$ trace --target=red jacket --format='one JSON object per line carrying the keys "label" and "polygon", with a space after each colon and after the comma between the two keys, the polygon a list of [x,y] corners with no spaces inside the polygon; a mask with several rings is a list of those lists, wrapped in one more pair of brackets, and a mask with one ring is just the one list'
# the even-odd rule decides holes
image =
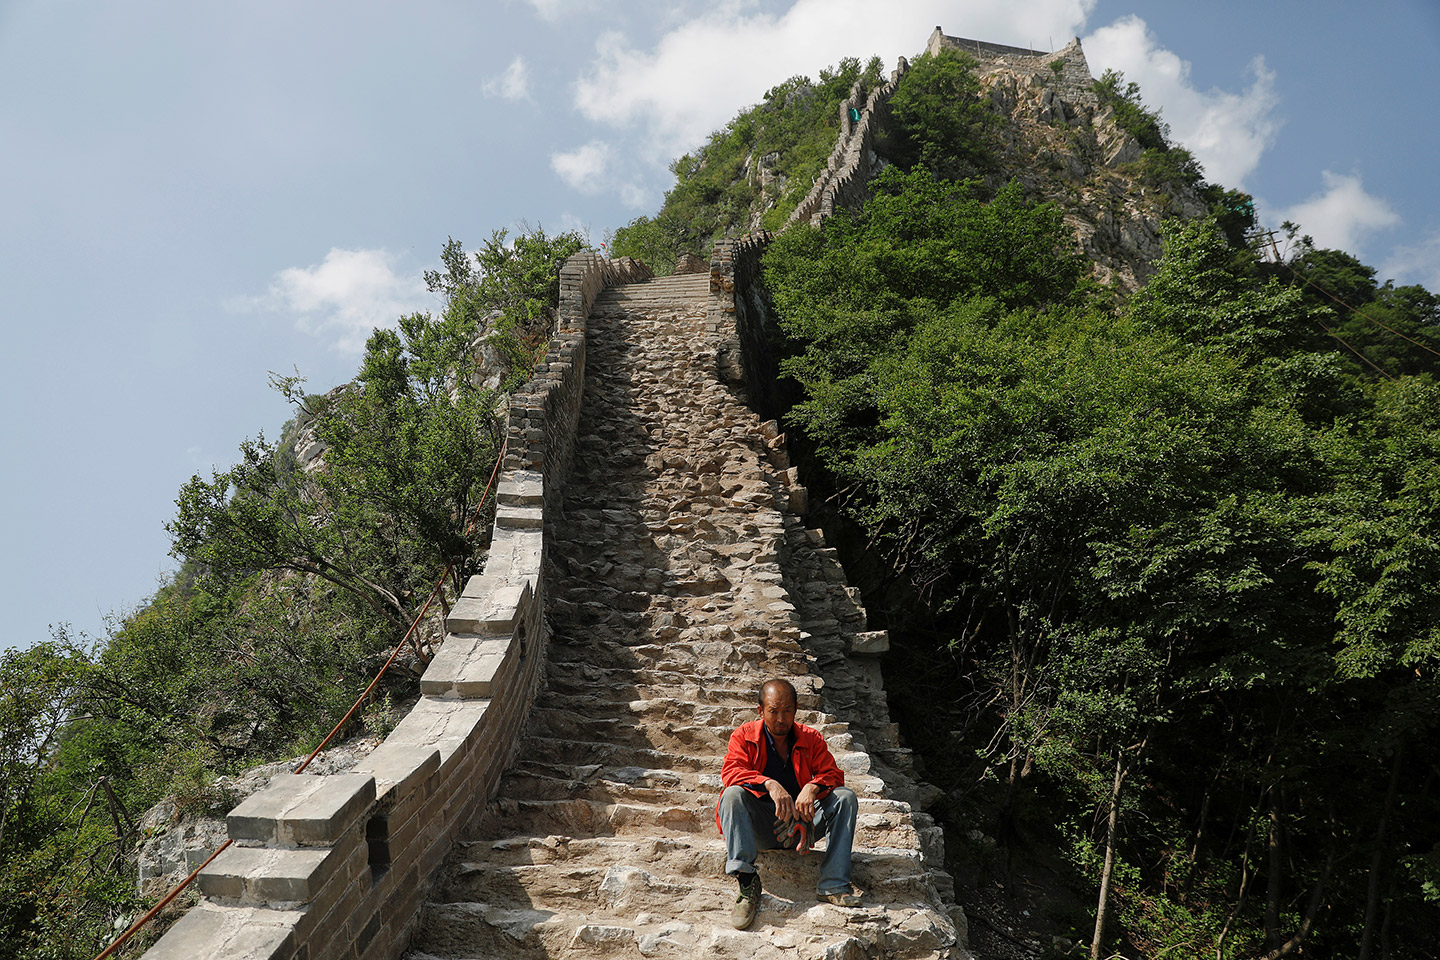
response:
{"label": "red jacket", "polygon": [[[741,725],[731,734],[722,769],[722,786],[741,785],[758,797],[766,796],[763,773],[768,758],[762,720],[757,719]],[[822,786],[821,795],[827,794],[833,788],[844,784],[844,775],[835,762],[826,742],[819,731],[795,721],[792,726],[794,738],[791,760],[797,781],[801,788],[812,782]],[[719,827],[718,801],[715,819]]]}

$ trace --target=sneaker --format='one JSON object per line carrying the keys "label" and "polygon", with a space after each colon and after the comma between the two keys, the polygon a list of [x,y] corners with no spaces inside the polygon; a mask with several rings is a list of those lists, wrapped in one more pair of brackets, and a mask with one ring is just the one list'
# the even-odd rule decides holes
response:
{"label": "sneaker", "polygon": [[811,839],[809,825],[797,820],[795,821],[777,821],[775,828],[775,839],[782,848],[793,849],[802,854],[807,853],[811,848]]}
{"label": "sneaker", "polygon": [[732,926],[736,929],[745,929],[749,927],[755,918],[761,895],[761,883],[757,873],[750,882],[741,886],[732,911]]}
{"label": "sneaker", "polygon": [[862,893],[852,886],[839,891],[831,892],[821,892],[817,894],[817,899],[823,902],[827,902],[842,907],[859,907],[862,902]]}

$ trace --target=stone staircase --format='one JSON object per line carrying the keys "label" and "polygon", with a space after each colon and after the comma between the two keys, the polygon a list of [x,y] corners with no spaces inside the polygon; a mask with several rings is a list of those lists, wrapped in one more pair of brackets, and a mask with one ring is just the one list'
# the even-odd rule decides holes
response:
{"label": "stone staircase", "polygon": [[[607,957],[966,958],[963,914],[952,905],[939,828],[910,805],[918,799],[907,752],[897,744],[872,654],[884,648],[884,635],[865,632],[864,614],[823,536],[786,509],[797,488],[774,424],[763,424],[717,376],[716,335],[706,333],[709,274],[665,278],[605,290],[589,315],[584,407],[562,515],[549,532],[555,589],[546,610],[551,629],[546,678],[516,758],[493,801],[454,850],[419,918],[408,956],[413,960]],[[858,910],[817,903],[813,891],[820,854],[762,853],[763,903],[751,930],[735,931],[728,920],[737,885],[723,874],[724,852],[713,816],[727,738],[734,726],[753,717],[759,683],[775,674],[790,678],[800,692],[800,720],[821,729],[861,801],[853,878],[867,895]]]}

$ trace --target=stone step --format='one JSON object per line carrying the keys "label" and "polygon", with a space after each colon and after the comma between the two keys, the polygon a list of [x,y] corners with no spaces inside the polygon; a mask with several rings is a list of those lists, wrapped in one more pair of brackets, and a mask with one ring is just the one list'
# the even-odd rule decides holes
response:
{"label": "stone step", "polygon": [[[933,909],[891,905],[846,909],[815,901],[812,895],[787,896],[764,890],[757,924],[752,930],[736,931],[727,923],[734,885],[724,882],[691,895],[701,908],[688,912],[676,911],[676,902],[636,897],[651,908],[577,912],[459,902],[427,904],[418,924],[413,959],[480,960],[507,957],[591,960],[596,957],[626,958],[707,956],[724,960],[786,960],[853,957],[938,958],[956,941],[954,927]],[[642,872],[615,873],[616,894],[622,900],[630,890],[642,890],[647,880]]]}
{"label": "stone step", "polygon": [[[652,681],[633,670],[600,666],[580,661],[562,663],[551,662],[548,671],[548,686],[551,691],[564,694],[591,695],[598,689],[625,700],[638,700],[669,696],[704,703],[740,705],[755,709],[758,690],[755,684],[736,684],[732,678],[718,673],[709,677],[669,670],[663,678]],[[818,709],[822,701],[817,678],[798,677],[794,679],[801,708],[813,711]]]}
{"label": "stone step", "polygon": [[729,730],[703,725],[667,725],[663,727],[641,728],[631,722],[613,718],[588,718],[566,711],[536,709],[527,730],[533,735],[561,739],[600,740],[641,748],[649,747],[683,755],[724,755]]}
{"label": "stone step", "polygon": [[[487,847],[458,852],[459,863],[446,884],[434,898],[437,902],[491,904],[504,907],[530,907],[556,913],[576,912],[611,922],[631,922],[638,911],[664,909],[676,914],[704,915],[722,906],[733,893],[735,881],[724,874],[726,855],[720,837],[674,846],[657,855],[649,852],[656,842],[615,842],[606,847],[586,846],[583,839],[556,844],[571,851],[564,859],[543,859],[534,863],[498,861]],[[877,901],[893,905],[922,902],[934,893],[930,877],[917,851],[895,850],[866,851],[853,857],[852,874],[856,883]],[[804,856],[790,851],[765,851],[758,860],[766,890],[776,897],[800,902],[813,899],[824,842]]]}
{"label": "stone step", "polygon": [[[483,898],[483,882],[475,879],[508,868],[559,866],[567,868],[604,870],[613,865],[638,866],[667,881],[696,878],[728,881],[724,876],[724,841],[716,830],[707,835],[644,838],[544,836],[515,836],[456,844],[455,858],[464,868],[453,873],[438,895],[443,900],[470,900]],[[906,883],[920,892],[917,885],[928,882],[928,870],[918,850],[905,848],[856,849],[852,856],[858,884],[867,891],[887,883],[893,890]],[[758,865],[765,874],[779,879],[768,886],[780,893],[786,878],[797,875],[808,882],[800,892],[813,889],[813,878],[804,878],[804,869],[816,870],[824,847],[823,840],[812,854],[802,856],[790,851],[762,851]]]}
{"label": "stone step", "polygon": [[[659,723],[702,724],[726,732],[757,717],[754,702],[702,703],[682,698],[660,696],[648,699],[611,700],[606,690],[600,697],[593,693],[563,693],[552,689],[538,708],[558,710],[584,717],[601,718],[611,722],[645,724]],[[796,716],[796,721],[818,729],[836,722],[833,717],[810,709],[800,709]]]}
{"label": "stone step", "polygon": [[724,757],[720,753],[697,756],[678,754],[649,747],[628,746],[610,741],[593,741],[574,739],[556,739],[532,735],[526,736],[524,748],[531,755],[544,756],[549,762],[574,766],[601,764],[615,768],[636,767],[644,769],[666,769],[679,772],[720,774]]}
{"label": "stone step", "polygon": [[[645,641],[642,636],[634,646],[601,647],[590,648],[559,642],[552,644],[549,654],[552,661],[589,663],[621,669],[634,667],[642,676],[657,676],[676,671],[710,672],[718,668],[732,677],[748,677],[757,683],[774,676],[788,677],[805,675],[811,667],[803,650],[779,652],[769,651],[757,643],[732,642],[660,644]],[[562,641],[571,634],[557,623],[556,631]],[[579,631],[575,637],[585,636],[587,631]]]}
{"label": "stone step", "polygon": [[[694,835],[715,829],[714,813],[716,796],[676,796],[659,803],[610,803],[582,798],[559,800],[506,798],[502,789],[501,797],[487,807],[477,838],[491,840],[522,832],[543,836],[589,836],[600,835],[633,838]],[[919,846],[919,837],[906,804],[881,798],[861,797],[855,843],[856,848]]]}
{"label": "stone step", "polygon": [[[717,797],[722,789],[720,775],[717,771],[687,769],[693,758],[661,756],[657,765],[621,765],[601,762],[571,763],[523,759],[515,764],[507,774],[505,796],[529,799],[592,799],[604,802],[631,802],[660,803],[694,796]],[[880,795],[883,791],[883,782],[867,773],[846,771],[846,784],[863,797]],[[868,754],[855,752],[836,752],[838,765],[870,768]]]}
{"label": "stone step", "polygon": [[589,960],[596,958],[710,957],[719,960],[786,960],[859,957],[938,958],[954,941],[954,929],[944,917],[922,909],[848,910],[811,901],[783,899],[765,891],[760,908],[762,921],[749,931],[730,929],[726,896],[708,912],[713,920],[671,920],[669,910],[641,911],[623,923],[593,922],[586,916],[525,909],[506,910],[483,904],[428,904],[422,916],[412,960],[486,960],[514,957]]}

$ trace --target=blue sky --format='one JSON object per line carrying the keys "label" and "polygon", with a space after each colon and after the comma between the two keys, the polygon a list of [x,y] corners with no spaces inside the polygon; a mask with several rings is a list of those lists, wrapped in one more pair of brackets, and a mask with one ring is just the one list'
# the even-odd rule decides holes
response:
{"label": "blue sky", "polygon": [[1100,0],[750,0],[711,2],[536,0],[407,3],[0,0],[0,314],[5,346],[0,484],[4,646],[30,645],[62,621],[91,634],[144,599],[171,566],[164,529],[177,489],[191,474],[229,465],[244,436],[276,435],[289,410],[266,385],[268,371],[303,373],[318,390],[350,378],[370,328],[434,304],[418,278],[451,235],[469,245],[516,223],[588,230],[591,239],[657,208],[670,181],[666,164],[782,80],[849,57],[915,55],[937,23],[949,34],[1045,48],[1081,35],[1094,71],[1121,68],[1217,181],[1251,190],[1267,223],[1295,218],[1322,245],[1343,246],[1390,277],[1440,289],[1440,202],[1433,184],[1440,6],[1435,0],[1275,0],[1194,4]]}

